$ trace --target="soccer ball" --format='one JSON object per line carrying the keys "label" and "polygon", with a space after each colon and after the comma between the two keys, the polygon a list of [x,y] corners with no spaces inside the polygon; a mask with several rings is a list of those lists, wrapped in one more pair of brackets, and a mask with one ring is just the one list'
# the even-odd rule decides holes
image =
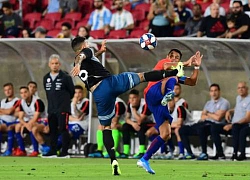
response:
{"label": "soccer ball", "polygon": [[155,36],[151,33],[147,33],[143,34],[140,38],[139,43],[142,49],[147,50],[153,50],[157,45],[157,40]]}

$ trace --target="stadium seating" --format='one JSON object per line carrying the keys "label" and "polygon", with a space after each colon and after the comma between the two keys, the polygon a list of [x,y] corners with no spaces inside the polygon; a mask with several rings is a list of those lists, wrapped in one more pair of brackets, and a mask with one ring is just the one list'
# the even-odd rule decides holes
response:
{"label": "stadium seating", "polygon": [[131,38],[140,38],[143,34],[147,32],[148,31],[140,29],[136,29],[132,31],[128,37]]}
{"label": "stadium seating", "polygon": [[41,26],[43,27],[48,31],[54,28],[54,25],[52,20],[48,19],[43,19],[43,20],[37,23],[36,22],[36,27]]}
{"label": "stadium seating", "polygon": [[79,29],[79,27],[84,26],[88,25],[87,24],[88,20],[84,19],[83,20],[77,23],[76,28],[77,29]]}
{"label": "stadium seating", "polygon": [[90,31],[90,36],[94,38],[95,39],[104,39],[105,38],[105,34],[104,30],[93,30],[95,31]]}
{"label": "stadium seating", "polygon": [[81,12],[83,17],[87,14],[91,13],[93,9],[93,1],[91,0],[79,0],[78,5],[79,12]]}
{"label": "stadium seating", "polygon": [[54,29],[49,31],[48,30],[47,35],[55,38],[56,38],[58,34],[59,34],[61,30],[59,29]]}
{"label": "stadium seating", "polygon": [[75,27],[76,23],[80,21],[82,17],[82,14],[79,12],[70,12],[72,13],[67,13],[64,18],[64,20],[72,20],[74,24]]}
{"label": "stadium seating", "polygon": [[75,25],[73,21],[69,19],[64,20],[66,19],[62,19],[62,20],[56,23],[55,28],[57,29],[61,29],[61,25],[65,22],[67,22],[71,24],[73,30],[75,26]]}
{"label": "stadium seating", "polygon": [[41,20],[41,18],[42,14],[40,13],[35,12],[33,13],[29,13],[25,15],[23,20],[24,24],[24,27],[30,27],[28,28],[33,29],[35,28],[35,24]]}
{"label": "stadium seating", "polygon": [[108,38],[113,39],[123,39],[127,37],[127,31],[125,30],[113,30],[112,32],[111,30],[108,36]]}
{"label": "stadium seating", "polygon": [[44,18],[44,19],[48,19],[54,22],[53,23],[55,26],[56,22],[57,22],[61,20],[61,18],[62,14],[60,12],[56,12],[54,13],[47,13]]}

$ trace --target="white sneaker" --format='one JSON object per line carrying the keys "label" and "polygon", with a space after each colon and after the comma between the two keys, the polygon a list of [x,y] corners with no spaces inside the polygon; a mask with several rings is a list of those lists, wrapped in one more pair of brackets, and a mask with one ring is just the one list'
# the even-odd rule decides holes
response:
{"label": "white sneaker", "polygon": [[184,154],[180,153],[178,156],[178,158],[179,160],[184,159]]}

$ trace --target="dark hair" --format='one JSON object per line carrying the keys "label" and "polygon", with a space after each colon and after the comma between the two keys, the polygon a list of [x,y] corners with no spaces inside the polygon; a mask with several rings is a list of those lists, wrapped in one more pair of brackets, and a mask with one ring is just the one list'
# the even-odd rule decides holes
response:
{"label": "dark hair", "polygon": [[6,83],[2,86],[4,87],[9,86],[13,87],[13,84],[9,82],[7,83]]}
{"label": "dark hair", "polygon": [[181,87],[180,83],[176,83],[175,86],[177,86],[181,88]]}
{"label": "dark hair", "polygon": [[62,26],[66,26],[70,31],[72,29],[72,25],[68,22],[65,22],[60,25]]}
{"label": "dark hair", "polygon": [[77,37],[73,39],[71,43],[71,46],[72,48],[75,52],[79,50],[82,44],[86,39],[87,38],[81,37]]}
{"label": "dark hair", "polygon": [[89,29],[88,28],[84,26],[80,26],[78,29],[77,33],[77,37],[79,37],[78,32],[79,34],[80,28],[84,28],[87,33],[88,34],[84,37],[87,39],[90,37],[89,33]]}
{"label": "dark hair", "polygon": [[33,81],[29,81],[27,84],[27,85],[32,84],[34,84],[37,88],[37,83]]}
{"label": "dark hair", "polygon": [[6,8],[11,9],[13,8],[11,3],[9,2],[5,2],[2,4],[2,8]]}
{"label": "dark hair", "polygon": [[133,89],[128,93],[130,94],[139,95],[139,91],[135,89]]}
{"label": "dark hair", "polygon": [[202,8],[200,4],[196,3],[192,6],[195,7],[193,6],[198,6],[201,11],[202,9]]}
{"label": "dark hair", "polygon": [[233,5],[235,3],[239,3],[241,7],[243,6],[242,1],[235,0],[237,1],[233,1]]}
{"label": "dark hair", "polygon": [[211,84],[209,89],[211,89],[213,87],[217,87],[220,92],[220,88],[219,84],[214,83],[212,84]]}
{"label": "dark hair", "polygon": [[24,89],[28,90],[29,91],[28,87],[26,86],[21,86],[19,89],[19,90]]}
{"label": "dark hair", "polygon": [[179,53],[180,57],[180,60],[182,58],[182,54],[180,50],[175,48],[174,48],[170,50],[168,54],[168,55],[172,52],[174,51],[175,52]]}
{"label": "dark hair", "polygon": [[74,86],[75,90],[78,89],[83,90],[83,87],[79,85],[76,85]]}

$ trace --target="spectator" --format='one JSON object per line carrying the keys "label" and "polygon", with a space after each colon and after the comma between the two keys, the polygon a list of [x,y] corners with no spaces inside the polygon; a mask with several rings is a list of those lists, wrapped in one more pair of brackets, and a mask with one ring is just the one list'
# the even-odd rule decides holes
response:
{"label": "spectator", "polygon": [[57,153],[57,149],[56,145],[57,145],[58,136],[61,135],[62,137],[62,150],[59,156],[65,158],[69,157],[68,155],[68,151],[70,138],[68,130],[68,118],[71,111],[70,106],[70,101],[74,95],[74,87],[72,79],[68,74],[60,69],[61,64],[59,55],[55,54],[52,54],[49,59],[50,72],[44,76],[43,80],[44,88],[45,89],[48,102],[48,118],[50,133],[50,151],[43,157],[56,157]]}
{"label": "spectator", "polygon": [[215,38],[222,37],[225,32],[227,28],[226,22],[226,18],[224,16],[220,16],[219,13],[219,6],[217,3],[213,3],[210,5],[211,15],[204,18],[200,26],[200,28],[197,34],[197,37],[202,37],[204,34],[207,37]]}
{"label": "spectator", "polygon": [[10,156],[12,155],[12,151],[14,140],[14,133],[16,121],[17,117],[16,118],[15,112],[17,111],[20,101],[19,103],[19,98],[15,97],[14,92],[14,88],[12,83],[7,83],[3,85],[3,90],[6,97],[5,98],[1,100],[0,113],[0,117],[1,121],[0,126],[0,143],[2,139],[2,132],[7,132],[8,136],[8,145],[7,149],[4,154],[1,155],[4,156]]}
{"label": "spectator", "polygon": [[[234,32],[237,30],[236,27],[236,19],[235,21],[234,17],[229,16],[229,18],[227,20],[227,29],[226,34],[229,32],[233,33]],[[239,38],[242,36],[239,34],[238,37]]]}
{"label": "spectator", "polygon": [[42,14],[42,16],[44,16],[48,13],[52,13],[59,12],[59,1],[61,0],[48,0],[48,6],[47,7]]}
{"label": "spectator", "polygon": [[241,39],[249,39],[250,37],[250,30],[249,28],[250,24],[250,20],[248,15],[243,12],[243,6],[241,1],[234,1],[233,3],[232,12],[232,16],[235,18],[236,22],[236,29],[238,29],[234,32],[227,32],[225,35],[226,38],[230,38],[239,37],[237,36],[241,35]]}
{"label": "spectator", "polygon": [[[224,8],[221,6],[219,6],[219,14],[222,16],[226,16],[226,12]],[[204,17],[206,17],[210,15],[211,15],[210,7],[207,7],[204,13]],[[222,0],[213,0],[213,3],[216,3],[220,5],[221,1]]]}
{"label": "spectator", "polygon": [[185,27],[185,23],[186,25],[187,20],[193,16],[192,11],[188,8],[187,8],[185,4],[185,0],[176,0],[175,3],[177,7],[174,10],[177,14],[179,18],[179,21],[174,23],[175,27],[175,30],[183,30]]}
{"label": "spectator", "polygon": [[82,26],[80,27],[79,28],[77,34],[77,36],[86,38],[87,39],[93,39],[93,37],[91,37],[89,33],[89,29],[87,27],[83,26]]}
{"label": "spectator", "polygon": [[75,93],[71,103],[71,114],[69,117],[69,131],[72,138],[76,140],[79,139],[80,135],[81,135],[88,130],[89,120],[89,101],[88,99],[84,97],[84,91],[82,86],[78,85],[76,85],[75,88]]}
{"label": "spectator", "polygon": [[[236,98],[236,104],[234,109],[231,109],[227,111],[226,116],[226,120],[232,124],[229,124],[223,128],[224,130],[228,131],[232,128],[233,146],[233,154],[231,159],[233,160],[237,160],[241,161],[246,159],[246,155],[245,151],[246,147],[246,136],[249,135],[250,111],[250,97],[248,93],[248,88],[246,82],[239,82],[237,87],[238,95]],[[241,153],[238,157],[238,147],[240,147],[240,153]]]}
{"label": "spectator", "polygon": [[192,36],[195,35],[195,37],[199,29],[203,18],[202,15],[202,9],[200,4],[194,4],[193,7],[192,11],[193,15],[193,17],[190,17],[187,21],[185,27],[184,35]]}
{"label": "spectator", "polygon": [[112,15],[111,11],[104,6],[104,4],[103,0],[94,0],[94,4],[95,10],[92,12],[88,21],[87,28],[93,30],[99,30],[103,29],[105,32],[105,34],[108,34],[109,32],[109,26],[112,16]]}
{"label": "spectator", "polygon": [[59,12],[62,13],[63,17],[66,13],[72,12],[76,12],[78,8],[78,1],[76,0],[60,0],[59,3]]}
{"label": "spectator", "polygon": [[123,8],[123,1],[121,0],[115,0],[115,3],[116,11],[117,12],[113,13],[110,24],[110,29],[113,30],[113,29],[118,30],[123,29],[128,30],[132,30],[134,27],[134,22],[132,14],[128,11],[124,9]]}
{"label": "spectator", "polygon": [[28,156],[33,157],[37,157],[39,153],[38,146],[39,148],[38,143],[35,138],[32,132],[32,128],[35,126],[38,121],[39,118],[45,118],[46,114],[45,112],[45,108],[44,104],[41,99],[38,99],[30,94],[28,87],[24,86],[23,86],[21,87],[20,88],[20,94],[21,98],[20,105],[19,118],[19,122],[15,127],[16,136],[20,151],[16,156],[26,156],[25,146],[24,144],[23,137],[23,133],[28,132],[30,136],[33,147],[33,152]]}
{"label": "spectator", "polygon": [[61,34],[60,32],[57,36],[57,38],[68,38],[73,39],[74,38],[74,34],[73,36],[71,31],[72,29],[72,28],[71,24],[67,22],[63,22],[65,23],[62,23],[61,28]]}
{"label": "spectator", "polygon": [[2,7],[3,11],[2,22],[4,25],[5,33],[4,33],[6,37],[11,36],[18,37],[19,35],[19,33],[22,28],[23,24],[20,16],[15,13],[14,12],[12,6],[9,2],[5,2]]}
{"label": "spectator", "polygon": [[30,29],[26,28],[22,30],[22,38],[31,38],[31,33]]}
{"label": "spectator", "polygon": [[139,138],[139,152],[134,155],[133,157],[138,159],[142,157],[144,154],[146,141],[146,137],[145,133],[149,128],[148,124],[152,123],[152,118],[151,113],[148,108],[144,99],[139,97],[139,91],[135,89],[134,89],[129,92],[129,100],[128,107],[126,115],[125,122],[122,127],[123,141],[123,152],[120,157],[123,158],[128,158],[128,157],[130,153],[130,140],[131,132],[137,133]]}
{"label": "spectator", "polygon": [[[216,124],[220,124],[225,125],[225,120],[224,122],[226,112],[229,108],[230,105],[228,101],[224,98],[220,96],[220,86],[217,84],[211,84],[209,89],[210,93],[211,100],[206,103],[202,112],[201,119],[199,123],[194,124],[190,126],[186,125],[182,126],[179,131],[180,136],[186,150],[187,150],[187,154],[184,159],[191,159],[195,158],[190,147],[188,136],[193,135],[198,135],[199,137],[202,150],[202,152],[197,159],[198,160],[208,160],[207,149],[207,138],[211,133],[211,127]],[[225,158],[224,154],[220,154],[221,159],[225,159]]]}
{"label": "spectator", "polygon": [[35,38],[52,38],[49,36],[47,36],[47,30],[41,26],[38,27],[31,33],[34,34]]}
{"label": "spectator", "polygon": [[[114,139],[114,145],[116,152],[116,157],[119,157],[120,155],[118,151],[118,148],[120,140],[121,135],[122,123],[124,123],[126,110],[126,106],[125,102],[121,99],[117,97],[116,99],[115,106],[115,116],[112,120],[111,126],[113,139]],[[109,156],[107,152],[103,152],[104,143],[103,142],[103,138],[102,127],[100,124],[96,133],[97,141],[97,151],[88,155],[88,157],[103,157],[108,158]]]}
{"label": "spectator", "polygon": [[174,21],[174,11],[173,4],[168,0],[156,0],[155,2],[151,4],[150,8],[149,13],[147,16],[147,19],[151,21],[151,27],[150,32],[154,34],[157,37],[169,37],[173,36],[173,29],[171,25]]}

